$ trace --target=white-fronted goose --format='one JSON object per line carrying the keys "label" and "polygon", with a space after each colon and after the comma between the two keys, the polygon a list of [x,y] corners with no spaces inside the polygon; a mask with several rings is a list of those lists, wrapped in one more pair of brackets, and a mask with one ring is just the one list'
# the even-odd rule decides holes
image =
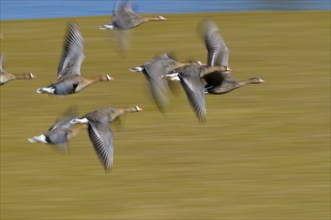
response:
{"label": "white-fronted goose", "polygon": [[0,53],[0,85],[3,85],[8,82],[12,80],[27,80],[35,78],[35,76],[31,73],[17,74],[13,74],[6,72],[3,68],[4,58],[4,54],[2,53]]}
{"label": "white-fronted goose", "polygon": [[58,66],[57,82],[48,86],[41,88],[37,88],[37,93],[46,93],[56,95],[66,95],[80,92],[82,90],[88,86],[99,81],[108,81],[114,79],[107,74],[99,76],[89,79],[83,78],[80,73],[81,65],[84,59],[84,45],[82,36],[76,23],[71,21],[68,25],[64,43],[63,53]]}
{"label": "white-fronted goose", "polygon": [[75,118],[77,116],[73,113],[70,114],[60,119],[49,128],[48,131],[42,134],[29,138],[28,139],[29,142],[33,143],[38,142],[46,144],[64,146],[66,151],[67,146],[67,142],[72,138],[79,134],[82,129],[87,127],[85,126],[87,125],[82,125],[74,126],[69,122]]}
{"label": "white-fronted goose", "polygon": [[187,63],[181,63],[177,61],[173,54],[167,53],[163,53],[147,61],[144,65],[136,67],[131,68],[130,71],[135,72],[142,72],[148,81],[150,91],[154,100],[158,107],[161,112],[165,112],[168,105],[168,92],[169,86],[172,90],[174,85],[169,85],[170,81],[166,81],[161,79],[160,77],[165,74],[178,68],[189,64]]}
{"label": "white-fronted goose", "polygon": [[181,84],[187,96],[188,100],[200,123],[204,123],[206,119],[206,111],[205,96],[204,87],[201,78],[210,73],[216,71],[225,71],[226,68],[223,66],[209,66],[203,65],[199,62],[196,62],[177,69],[170,73],[161,76],[161,78],[171,80],[180,81]]}
{"label": "white-fronted goose", "polygon": [[130,0],[125,0],[121,1],[117,1],[115,4],[113,12],[112,21],[111,23],[103,25],[99,27],[102,30],[126,30],[134,28],[140,25],[149,21],[161,21],[166,20],[166,18],[162,16],[144,17],[140,16],[140,15],[133,11]]}
{"label": "white-fronted goose", "polygon": [[126,113],[133,112],[139,112],[143,110],[140,107],[136,106],[131,108],[119,108],[107,107],[88,113],[80,118],[72,119],[70,123],[73,124],[82,123],[88,125],[88,132],[90,140],[92,143],[97,155],[104,167],[106,172],[108,172],[112,169],[114,149],[113,144],[113,133],[109,123],[111,123],[117,119],[121,116]]}
{"label": "white-fronted goose", "polygon": [[[230,70],[229,66],[229,50],[224,41],[221,35],[217,26],[210,20],[205,20],[202,24],[201,33],[205,43],[208,52],[207,65],[212,66],[218,66],[218,65],[226,67],[227,70]],[[257,84],[262,83],[265,81],[256,77],[248,79],[249,80],[239,81],[235,80],[231,75],[229,71],[216,71],[206,75],[202,78],[208,83],[205,86],[205,92],[212,94],[223,94],[246,85],[249,84]]]}

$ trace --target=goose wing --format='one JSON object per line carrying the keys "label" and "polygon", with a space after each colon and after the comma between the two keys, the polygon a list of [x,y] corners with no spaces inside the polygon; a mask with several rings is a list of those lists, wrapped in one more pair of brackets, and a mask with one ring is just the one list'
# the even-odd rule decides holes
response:
{"label": "goose wing", "polygon": [[142,22],[143,18],[143,17],[134,12],[132,8],[130,0],[126,0],[121,2],[116,2],[114,9],[113,16],[113,20],[112,22],[114,26],[118,29],[120,29],[124,30],[132,28],[138,25]]}
{"label": "goose wing", "polygon": [[214,66],[218,65],[225,66],[229,66],[228,62],[229,58],[229,50],[225,43],[223,38],[220,33],[218,28],[211,20],[207,20],[203,23],[202,28],[202,35],[204,39],[205,45],[207,49],[208,53],[207,64],[210,66]]}
{"label": "goose wing", "polygon": [[98,122],[89,122],[88,131],[89,136],[90,140],[92,143],[96,153],[99,159],[103,165],[105,169],[106,172],[109,172],[111,170],[113,162],[113,137],[112,130],[109,125],[108,123]]}
{"label": "goose wing", "polygon": [[74,22],[70,22],[68,25],[64,42],[62,57],[61,58],[58,67],[58,79],[65,76],[72,75],[80,75],[80,71],[81,65],[85,57],[84,52],[84,47],[83,38],[81,34],[77,24]]}
{"label": "goose wing", "polygon": [[50,126],[51,127],[47,130],[49,131],[54,130],[60,128],[69,128],[71,124],[70,123],[71,120],[75,118],[76,118],[76,116],[74,112],[73,111],[71,112],[63,117],[56,120],[56,122]]}
{"label": "goose wing", "polygon": [[166,55],[162,55],[160,56],[152,59],[144,64],[144,73],[148,81],[150,90],[152,94],[153,98],[161,112],[163,112],[168,105],[168,85],[166,80],[159,79],[161,78],[159,77],[167,72],[166,70],[169,65],[169,59]]}
{"label": "goose wing", "polygon": [[178,76],[180,79],[181,84],[187,96],[189,102],[191,106],[197,117],[201,123],[204,123],[206,119],[206,107],[204,89],[202,82],[200,78],[200,68],[196,65],[192,65],[187,67],[179,69],[178,70]]}

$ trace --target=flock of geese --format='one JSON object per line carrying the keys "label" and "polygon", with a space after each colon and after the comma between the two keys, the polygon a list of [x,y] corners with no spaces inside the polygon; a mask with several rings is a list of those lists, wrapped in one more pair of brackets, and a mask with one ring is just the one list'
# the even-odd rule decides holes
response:
{"label": "flock of geese", "polygon": [[[205,19],[200,27],[202,37],[208,52],[207,65],[199,61],[180,62],[170,53],[163,53],[147,61],[143,65],[131,68],[130,71],[143,73],[149,84],[150,91],[155,102],[161,112],[166,110],[168,103],[167,93],[171,83],[179,81],[195,114],[200,122],[204,123],[206,119],[206,107],[205,94],[224,94],[248,84],[258,84],[264,82],[261,78],[252,78],[242,81],[235,80],[231,75],[231,69],[228,62],[229,58],[229,51],[217,27],[211,19]],[[73,111],[56,121],[45,133],[29,138],[28,141],[32,143],[37,142],[65,147],[69,140],[79,134],[82,129],[87,129],[90,140],[106,172],[112,170],[114,153],[113,140],[113,134],[110,124],[118,119],[124,114],[143,111],[141,107],[136,106],[129,108],[122,108],[106,107],[86,114],[78,118]],[[56,82],[36,90],[38,94],[67,95],[80,92],[87,87],[99,81],[110,81],[114,78],[107,74],[89,78],[83,77],[80,72],[81,66],[84,59],[84,43],[78,25],[72,20],[67,26],[62,55],[58,66]],[[112,22],[98,27],[102,30],[114,30],[119,31],[132,29],[148,21],[162,21],[167,19],[163,16],[149,17],[142,17],[133,11],[129,0],[116,3],[113,13]],[[34,79],[35,75],[31,73],[21,74],[13,74],[6,72],[3,68],[4,55],[0,53],[0,80],[2,86],[12,80],[29,79]]]}

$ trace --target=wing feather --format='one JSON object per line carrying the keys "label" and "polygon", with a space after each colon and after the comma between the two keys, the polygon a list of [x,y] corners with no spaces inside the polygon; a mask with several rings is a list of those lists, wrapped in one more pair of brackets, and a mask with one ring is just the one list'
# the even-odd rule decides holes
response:
{"label": "wing feather", "polygon": [[189,71],[191,72],[179,72],[179,78],[181,79],[181,83],[184,90],[187,96],[189,102],[191,106],[197,117],[201,123],[204,123],[206,119],[206,107],[204,90],[202,82],[200,78],[200,71],[197,69],[192,70],[192,68],[184,68],[184,70]]}
{"label": "wing feather", "polygon": [[218,28],[211,20],[208,20],[204,22],[202,29],[202,33],[208,53],[208,55],[207,64],[210,66],[214,66],[219,65],[224,66],[228,66],[229,58],[229,50],[225,43],[224,39],[222,37]]}
{"label": "wing feather", "polygon": [[140,24],[141,24],[142,20],[143,20],[142,16],[141,16],[134,12],[131,5],[131,2],[128,0],[125,1],[120,3],[117,2],[114,9],[113,18],[113,25],[118,29],[124,30],[132,28]]}
{"label": "wing feather", "polygon": [[107,172],[111,170],[113,163],[113,137],[112,130],[108,124],[109,123],[93,122],[89,122],[88,133],[91,141],[98,157]]}
{"label": "wing feather", "polygon": [[80,71],[81,65],[85,57],[84,52],[84,45],[83,38],[81,34],[77,24],[74,22],[70,22],[68,25],[64,42],[62,57],[61,58],[58,67],[58,79],[66,75],[80,75]]}

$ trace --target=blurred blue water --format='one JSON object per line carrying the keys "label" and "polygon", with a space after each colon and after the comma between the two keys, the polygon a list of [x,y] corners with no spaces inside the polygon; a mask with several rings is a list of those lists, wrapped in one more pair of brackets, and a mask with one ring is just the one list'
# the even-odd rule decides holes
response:
{"label": "blurred blue water", "polygon": [[[132,3],[135,10],[139,13],[149,13],[154,14],[204,12],[218,12],[257,11],[284,10],[330,10],[330,0],[133,0]],[[27,19],[65,17],[88,16],[111,15],[115,0],[0,0],[0,20],[6,20]]]}

